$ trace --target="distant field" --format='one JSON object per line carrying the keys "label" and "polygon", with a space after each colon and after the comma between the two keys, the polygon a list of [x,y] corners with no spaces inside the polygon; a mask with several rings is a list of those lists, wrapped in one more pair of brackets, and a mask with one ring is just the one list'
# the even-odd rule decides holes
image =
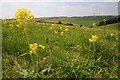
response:
{"label": "distant field", "polygon": [[[117,31],[120,24],[120,23],[113,23],[115,24],[110,24],[106,25],[105,24],[105,30],[106,29],[109,30],[113,30]],[[102,26],[98,27],[101,29],[104,29],[103,27],[104,27],[104,26]]]}
{"label": "distant field", "polygon": [[104,19],[102,18],[86,18],[82,17],[84,18],[58,18],[50,19],[56,21],[70,22],[76,24],[84,25],[84,26],[88,27],[92,26],[92,23],[95,23],[93,22],[98,23]]}

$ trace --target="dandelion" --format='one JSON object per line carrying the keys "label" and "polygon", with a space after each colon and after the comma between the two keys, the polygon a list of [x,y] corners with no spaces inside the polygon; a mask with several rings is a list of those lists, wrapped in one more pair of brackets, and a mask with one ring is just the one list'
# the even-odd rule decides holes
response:
{"label": "dandelion", "polygon": [[65,31],[67,32],[68,30],[66,27]]}
{"label": "dandelion", "polygon": [[89,42],[96,42],[98,38],[96,35],[92,35],[92,36],[93,37],[89,38]]}
{"label": "dandelion", "polygon": [[45,46],[41,45],[37,45],[43,49],[45,49]]}
{"label": "dandelion", "polygon": [[42,57],[38,59],[41,61],[46,61],[46,57]]}

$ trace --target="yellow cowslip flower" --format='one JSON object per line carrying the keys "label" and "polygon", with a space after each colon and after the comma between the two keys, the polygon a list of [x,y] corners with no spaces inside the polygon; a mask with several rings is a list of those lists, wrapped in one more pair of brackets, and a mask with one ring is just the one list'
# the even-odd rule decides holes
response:
{"label": "yellow cowslip flower", "polygon": [[19,23],[21,20],[19,19],[15,20]]}
{"label": "yellow cowslip flower", "polygon": [[94,41],[90,38],[89,37],[89,42],[93,42]]}
{"label": "yellow cowslip flower", "polygon": [[60,27],[60,31],[62,28],[63,27]]}
{"label": "yellow cowslip flower", "polygon": [[28,17],[28,20],[33,20],[34,19],[34,15],[30,15],[32,16]]}
{"label": "yellow cowslip flower", "polygon": [[11,24],[8,25],[11,27],[13,27],[13,25]]}
{"label": "yellow cowslip flower", "polygon": [[113,32],[112,34],[111,32],[111,36],[114,36]]}
{"label": "yellow cowslip flower", "polygon": [[6,24],[7,22],[7,20],[6,19],[2,19],[3,24]]}
{"label": "yellow cowslip flower", "polygon": [[92,39],[97,39],[99,38],[95,35],[92,35]]}
{"label": "yellow cowslip flower", "polygon": [[81,27],[84,28],[85,28],[85,26]]}
{"label": "yellow cowslip flower", "polygon": [[45,46],[41,45],[37,45],[43,49],[45,49]]}
{"label": "yellow cowslip flower", "polygon": [[98,38],[96,35],[92,35],[92,36],[93,37],[89,38],[89,42],[96,42]]}
{"label": "yellow cowslip flower", "polygon": [[67,32],[68,30],[66,27],[65,31]]}
{"label": "yellow cowslip flower", "polygon": [[23,25],[19,24],[15,26],[18,28],[22,28],[22,26]]}
{"label": "yellow cowslip flower", "polygon": [[55,24],[52,24],[52,28],[54,25]]}
{"label": "yellow cowslip flower", "polygon": [[63,32],[61,32],[60,35],[63,35]]}
{"label": "yellow cowslip flower", "polygon": [[38,44],[36,43],[32,44],[29,44],[30,54],[33,54],[31,53],[36,54],[37,54],[37,50]]}
{"label": "yellow cowslip flower", "polygon": [[52,29],[52,27],[49,28]]}
{"label": "yellow cowslip flower", "polygon": [[18,9],[19,10],[15,13],[14,17],[21,20],[30,20],[34,19],[34,15],[32,14],[30,10],[28,10],[25,8],[22,8]]}
{"label": "yellow cowslip flower", "polygon": [[18,25],[15,26],[18,28],[20,28],[20,26]]}
{"label": "yellow cowslip flower", "polygon": [[35,44],[29,44],[29,47],[31,50],[37,46],[37,43],[33,43]]}
{"label": "yellow cowslip flower", "polygon": [[42,57],[38,59],[41,61],[46,61],[46,57]]}

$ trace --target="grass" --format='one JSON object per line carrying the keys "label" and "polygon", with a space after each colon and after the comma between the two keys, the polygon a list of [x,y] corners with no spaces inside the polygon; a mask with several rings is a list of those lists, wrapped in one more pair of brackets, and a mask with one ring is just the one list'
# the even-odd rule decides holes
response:
{"label": "grass", "polygon": [[[111,30],[112,28],[112,26],[116,26],[116,24],[110,25],[107,26],[111,26],[111,28],[107,29],[107,27],[105,33],[103,28],[97,28],[77,27],[60,25],[56,24],[53,26],[50,24],[45,23],[47,24],[42,23],[32,22],[28,24],[29,27],[27,31],[27,33],[25,36],[25,32],[20,28],[16,28],[15,24],[17,23],[13,22],[8,24],[14,24],[14,27],[11,27],[7,24],[2,24],[2,59],[3,65],[2,63],[3,69],[3,78],[20,78],[18,77],[27,78],[86,78],[84,77],[91,78],[119,78],[119,67],[120,63],[119,62],[120,58],[118,52],[118,45],[119,47],[118,40],[118,31],[115,29]],[[28,54],[23,56],[19,56],[30,51],[28,45],[31,43],[37,43],[45,46],[45,49],[38,52],[38,56],[41,57],[46,57],[46,62],[41,62],[40,60],[38,70],[37,73],[34,69],[34,65],[32,65],[30,58],[31,56]],[[93,44],[89,42],[89,37],[90,39],[91,35],[97,35],[98,39],[96,43],[94,44]],[[85,21],[86,22],[86,26],[90,24]],[[68,31],[64,31],[67,27]],[[60,33],[63,32],[61,36]],[[27,34],[27,38],[26,37]]]}
{"label": "grass", "polygon": [[103,26],[100,26],[102,30],[104,26],[108,31],[109,30],[113,30],[118,31],[118,27],[120,23],[113,23],[115,24],[110,24]]}
{"label": "grass", "polygon": [[[79,18],[58,18],[50,19],[56,21],[70,22],[75,24],[79,24],[87,27],[91,27],[92,26],[92,22],[93,24],[94,22],[98,24],[99,22],[103,20],[103,18],[86,18],[83,17]],[[87,24],[86,25],[86,23],[87,23]]]}

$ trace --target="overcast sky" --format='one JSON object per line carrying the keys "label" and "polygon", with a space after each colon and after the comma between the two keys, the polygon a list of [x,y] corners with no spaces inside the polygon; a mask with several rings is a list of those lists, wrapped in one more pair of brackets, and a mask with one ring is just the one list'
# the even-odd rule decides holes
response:
{"label": "overcast sky", "polygon": [[94,12],[96,16],[97,15],[118,15],[118,1],[120,0],[114,0],[114,3],[113,0],[58,0],[60,1],[54,0],[26,0],[22,1],[24,0],[3,0],[1,1],[0,2],[0,18],[13,18],[14,13],[18,10],[16,9],[22,8],[26,8],[32,11],[32,13],[36,16],[34,17],[38,17],[53,16],[51,17],[56,16],[89,16],[93,15]]}

